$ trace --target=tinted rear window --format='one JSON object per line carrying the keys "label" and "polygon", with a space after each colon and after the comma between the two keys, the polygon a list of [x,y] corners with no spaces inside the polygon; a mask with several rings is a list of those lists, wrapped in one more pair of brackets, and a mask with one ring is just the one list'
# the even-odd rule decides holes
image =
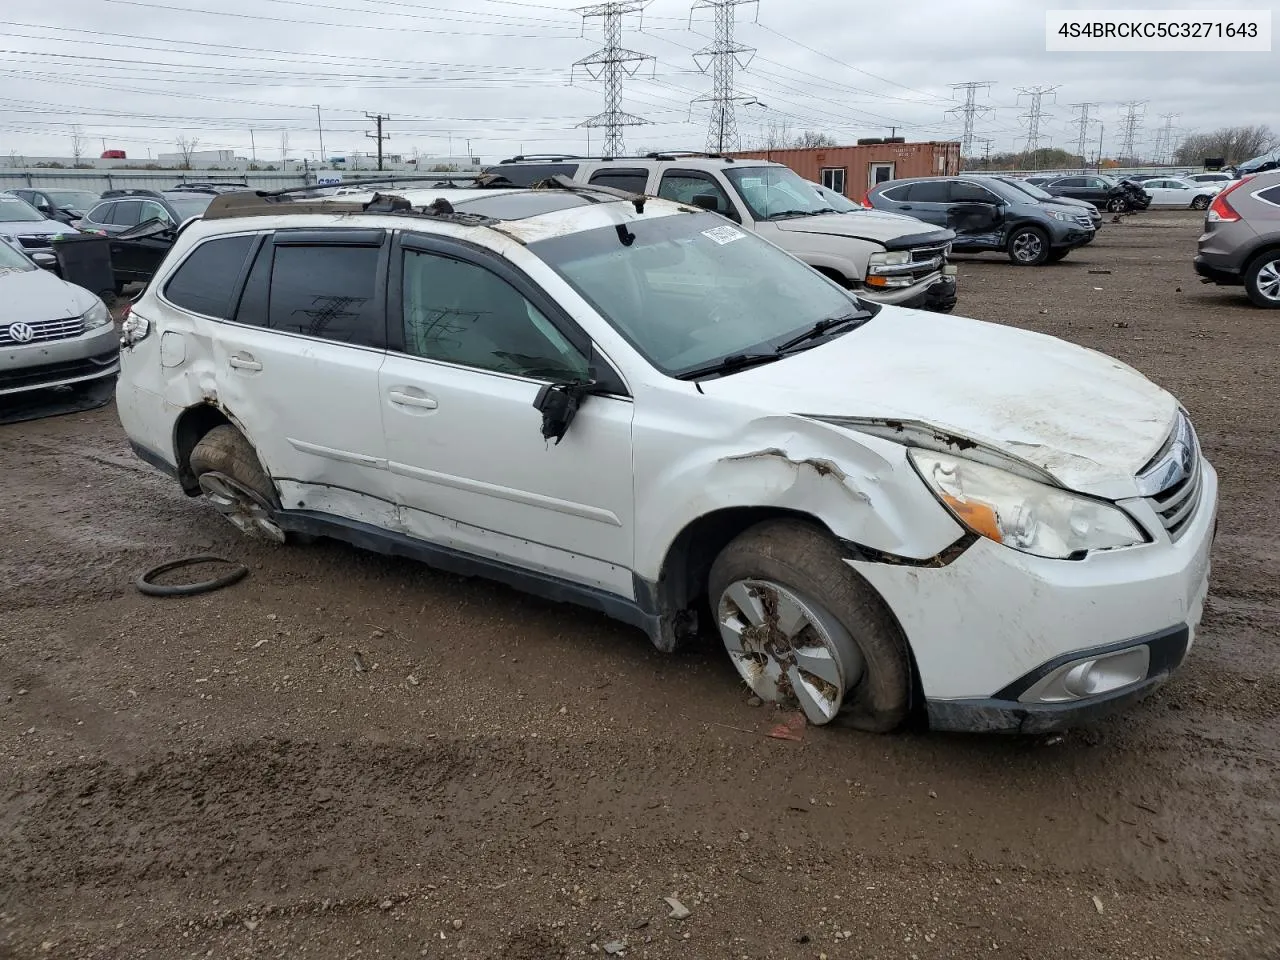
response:
{"label": "tinted rear window", "polygon": [[166,298],[179,307],[192,312],[227,320],[231,314],[231,298],[244,265],[255,238],[251,235],[211,239],[196,247],[168,282],[164,290]]}
{"label": "tinted rear window", "polygon": [[337,246],[277,245],[271,277],[268,315],[270,328],[348,343],[380,346],[385,343],[385,318],[377,310],[376,286],[381,249],[373,246]]}
{"label": "tinted rear window", "polygon": [[907,198],[911,202],[928,202],[945,203],[950,202],[950,182],[945,180],[928,180],[911,183]]}
{"label": "tinted rear window", "polygon": [[484,172],[501,176],[515,186],[527,187],[557,175],[562,175],[573,178],[580,166],[576,163],[514,163],[512,164],[502,164],[487,168]]}

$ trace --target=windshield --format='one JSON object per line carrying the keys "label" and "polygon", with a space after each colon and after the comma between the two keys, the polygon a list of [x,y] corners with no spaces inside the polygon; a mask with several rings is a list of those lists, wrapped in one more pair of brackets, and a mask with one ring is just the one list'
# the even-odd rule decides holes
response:
{"label": "windshield", "polygon": [[1013,187],[1039,200],[1057,200],[1053,195],[1033,184],[1013,178],[998,178],[1001,182]]}
{"label": "windshield", "polygon": [[181,222],[191,217],[202,215],[214,198],[214,195],[200,195],[188,197],[177,197],[171,196],[165,197],[178,214]]}
{"label": "windshield", "polygon": [[865,304],[790,255],[712,213],[681,214],[627,224],[634,239],[625,246],[612,226],[532,243],[528,248],[561,275],[657,369],[674,377],[734,355],[771,350],[824,319],[879,309],[877,305]]}
{"label": "windshield", "polygon": [[815,192],[808,182],[787,167],[744,167],[733,166],[724,168],[724,174],[737,191],[757,221],[836,212],[829,202]]}
{"label": "windshield", "polygon": [[7,196],[0,196],[0,222],[38,222],[46,219],[39,211],[25,201],[17,197]]}
{"label": "windshield", "polygon": [[20,272],[38,269],[36,265],[25,256],[10,246],[8,242],[0,238],[0,276],[9,272]]}
{"label": "windshield", "polygon": [[813,188],[821,200],[838,212],[844,213],[849,212],[865,212],[865,208],[853,202],[846,197],[828,188],[813,184]]}
{"label": "windshield", "polygon": [[60,207],[65,208],[86,211],[98,202],[98,195],[88,191],[64,189],[62,190],[48,190],[42,191]]}

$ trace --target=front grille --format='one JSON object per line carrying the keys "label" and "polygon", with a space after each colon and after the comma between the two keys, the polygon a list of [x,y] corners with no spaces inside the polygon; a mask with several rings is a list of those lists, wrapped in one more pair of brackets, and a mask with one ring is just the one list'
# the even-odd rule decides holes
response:
{"label": "front grille", "polygon": [[37,388],[47,384],[80,377],[87,377],[112,372],[118,363],[118,348],[106,353],[80,360],[26,367],[20,367],[8,370],[0,370],[0,391]]}
{"label": "front grille", "polygon": [[1185,413],[1180,412],[1177,423],[1158,454],[1138,476],[1146,497],[1172,540],[1177,541],[1186,530],[1197,513],[1202,501],[1203,479],[1203,457],[1193,427]]}
{"label": "front grille", "polygon": [[[81,335],[84,331],[84,324],[82,317],[28,323],[34,334],[30,339],[21,341],[22,344],[67,339]],[[17,343],[10,331],[12,324],[0,317],[0,345]]]}
{"label": "front grille", "polygon": [[913,263],[926,262],[940,257],[944,259],[948,248],[949,244],[914,248],[911,251],[911,259]]}
{"label": "front grille", "polygon": [[48,236],[22,236],[18,238],[21,247],[32,249],[42,249],[51,247],[52,243],[52,238]]}

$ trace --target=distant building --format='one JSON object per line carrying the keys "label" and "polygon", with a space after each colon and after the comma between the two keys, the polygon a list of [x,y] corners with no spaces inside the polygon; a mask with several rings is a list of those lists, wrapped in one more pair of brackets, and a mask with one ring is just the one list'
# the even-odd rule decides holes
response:
{"label": "distant building", "polygon": [[179,167],[188,162],[193,169],[213,164],[231,163],[236,161],[235,150],[192,150],[188,159],[183,153],[163,153],[158,155],[154,162],[162,166]]}
{"label": "distant building", "polygon": [[891,139],[877,142],[860,141],[857,145],[827,147],[770,149],[735,152],[727,155],[738,158],[763,159],[784,164],[806,179],[823,185],[854,200],[862,198],[870,187],[887,180],[915,177],[953,175],[959,172],[960,144],[954,141],[937,141],[909,143]]}

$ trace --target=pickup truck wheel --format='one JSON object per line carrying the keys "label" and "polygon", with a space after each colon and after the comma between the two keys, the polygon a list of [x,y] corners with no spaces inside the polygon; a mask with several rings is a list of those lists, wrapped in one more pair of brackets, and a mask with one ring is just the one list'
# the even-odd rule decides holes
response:
{"label": "pickup truck wheel", "polygon": [[1198,210],[1204,210],[1208,208],[1211,201],[1209,197],[1205,196],[1196,196],[1191,203],[1191,209]]}
{"label": "pickup truck wheel", "polygon": [[738,536],[718,555],[709,575],[709,592],[720,634],[732,662],[752,692],[763,700],[800,708],[811,724],[837,723],[873,732],[888,732],[899,726],[908,714],[913,670],[905,638],[878,594],[847,565],[837,545],[819,529],[805,524],[786,520],[761,523]]}
{"label": "pickup truck wheel", "polygon": [[224,424],[213,428],[195,445],[190,457],[190,466],[197,479],[204,498],[240,531],[255,539],[284,544],[287,535],[273,517],[280,504],[273,485],[260,463],[252,446],[244,436],[232,426]]}
{"label": "pickup truck wheel", "polygon": [[1280,309],[1280,250],[1273,250],[1263,254],[1254,260],[1245,274],[1244,284],[1247,295],[1256,306],[1266,309]]}
{"label": "pickup truck wheel", "polygon": [[1113,197],[1108,200],[1106,204],[1106,208],[1109,212],[1116,213],[1122,213],[1127,212],[1130,208],[1129,202],[1123,197]]}
{"label": "pickup truck wheel", "polygon": [[1040,227],[1024,226],[1014,230],[1009,238],[1007,246],[1009,258],[1016,266],[1039,266],[1047,260],[1051,250],[1048,236]]}

